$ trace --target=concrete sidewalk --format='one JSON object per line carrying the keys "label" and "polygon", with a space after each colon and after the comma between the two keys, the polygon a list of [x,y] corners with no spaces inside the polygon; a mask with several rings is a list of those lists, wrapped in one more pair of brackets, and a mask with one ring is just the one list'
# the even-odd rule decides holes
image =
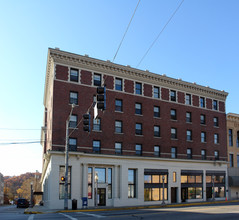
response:
{"label": "concrete sidewalk", "polygon": [[186,203],[179,203],[175,204],[157,205],[142,206],[120,207],[95,207],[97,208],[92,207],[81,209],[74,210],[68,209],[70,210],[58,209],[49,209],[43,206],[41,206],[37,205],[31,208],[27,208],[24,212],[24,214],[38,214],[51,213],[70,212],[86,212],[103,211],[122,210],[142,209],[164,208],[179,207],[195,206],[199,206],[215,204],[221,204],[234,203],[239,202],[239,200],[231,200],[229,201],[214,201],[206,202]]}

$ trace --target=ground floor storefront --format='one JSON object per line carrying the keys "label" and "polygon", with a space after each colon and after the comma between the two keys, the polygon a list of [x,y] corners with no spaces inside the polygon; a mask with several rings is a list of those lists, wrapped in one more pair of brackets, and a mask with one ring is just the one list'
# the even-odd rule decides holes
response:
{"label": "ground floor storefront", "polygon": [[[140,157],[131,157],[110,155],[88,154],[75,152],[71,152],[69,156],[68,183],[68,207],[71,209],[73,202],[77,209],[82,208],[83,202],[87,201],[87,206],[90,207],[102,206],[111,207],[167,204],[189,202],[198,202],[210,200],[224,200],[227,196],[227,165],[223,162],[217,163],[209,161],[201,161]],[[51,209],[63,209],[64,205],[64,177],[65,167],[64,152],[51,152],[47,153],[43,169],[42,182],[44,205]]]}

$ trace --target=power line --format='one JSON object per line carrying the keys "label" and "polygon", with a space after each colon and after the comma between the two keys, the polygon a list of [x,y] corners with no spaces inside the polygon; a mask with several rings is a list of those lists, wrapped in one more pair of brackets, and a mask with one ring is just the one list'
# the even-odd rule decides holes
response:
{"label": "power line", "polygon": [[114,62],[115,59],[117,55],[123,41],[125,37],[131,23],[135,14],[137,9],[140,2],[140,0],[139,0],[137,5],[134,11],[129,23],[123,36],[118,48],[116,52],[112,62]]}
{"label": "power line", "polygon": [[167,26],[174,16],[181,6],[183,4],[184,0],[181,1],[181,2],[171,16],[160,32],[156,38],[150,46],[140,61],[136,67],[137,69],[138,67],[146,56],[150,50],[156,42]]}

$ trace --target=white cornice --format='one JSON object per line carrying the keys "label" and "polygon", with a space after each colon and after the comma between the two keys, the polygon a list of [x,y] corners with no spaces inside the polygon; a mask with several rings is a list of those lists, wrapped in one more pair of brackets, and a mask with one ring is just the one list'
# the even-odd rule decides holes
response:
{"label": "white cornice", "polygon": [[50,74],[52,71],[53,66],[52,63],[60,63],[64,65],[73,66],[77,67],[84,69],[89,69],[93,71],[97,71],[107,73],[111,75],[119,76],[130,79],[134,80],[138,80],[147,83],[161,86],[167,88],[182,90],[189,93],[194,93],[214,99],[225,101],[228,94],[227,92],[218,90],[187,82],[180,80],[174,79],[166,76],[153,73],[146,71],[141,70],[134,68],[113,63],[109,61],[104,61],[92,58],[63,51],[57,49],[53,49],[49,48],[48,53],[47,66],[45,87],[44,105],[47,97],[47,89],[49,85]]}

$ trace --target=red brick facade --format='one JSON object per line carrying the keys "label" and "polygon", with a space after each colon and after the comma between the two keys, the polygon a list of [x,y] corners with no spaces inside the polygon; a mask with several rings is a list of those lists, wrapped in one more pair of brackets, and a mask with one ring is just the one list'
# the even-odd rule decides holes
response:
{"label": "red brick facade", "polygon": [[[77,123],[81,122],[78,127],[72,133],[72,129],[69,129],[70,137],[77,138],[77,151],[93,153],[92,143],[94,139],[101,141],[101,154],[115,154],[115,142],[122,142],[122,155],[135,155],[135,144],[142,144],[142,156],[154,157],[154,146],[160,146],[160,158],[171,158],[171,147],[177,147],[177,158],[182,159],[187,159],[187,148],[192,148],[192,159],[201,160],[201,150],[206,150],[207,160],[214,160],[214,152],[219,151],[219,160],[226,160],[227,156],[226,127],[225,103],[218,100],[219,110],[212,110],[212,105],[213,99],[204,96],[206,101],[206,108],[199,108],[200,94],[191,93],[192,101],[192,105],[185,105],[185,94],[190,94],[190,92],[182,91],[155,84],[160,88],[160,98],[153,98],[153,90],[154,84],[144,83],[143,79],[135,80],[126,77],[112,76],[106,73],[101,75],[105,81],[106,87],[106,110],[98,113],[101,120],[101,131],[95,131],[93,130],[89,133],[83,131],[82,119],[82,115],[86,113],[89,108],[93,119],[94,112],[92,107],[93,98],[96,93],[96,86],[93,86],[93,77],[94,71],[86,70],[78,68],[79,72],[79,82],[71,82],[69,75],[71,66],[66,66],[56,65],[55,70],[55,76],[53,88],[52,134],[52,140],[47,143],[48,149],[64,151],[66,127],[66,120],[71,109],[70,100],[70,92],[78,92],[78,105],[73,109],[73,114],[77,116]],[[123,85],[123,91],[116,91],[114,85],[115,77],[122,79]],[[115,99],[121,99],[123,103],[123,112],[115,112]],[[115,133],[115,121],[122,121],[123,134],[119,134]],[[143,95],[135,95],[135,82],[141,82]],[[142,123],[142,135],[135,135],[135,123]],[[142,106],[142,115],[135,115],[135,103],[140,103]],[[170,90],[174,89],[177,93],[177,102],[170,101]],[[160,118],[154,117],[154,106],[160,107]],[[160,126],[160,137],[154,137],[154,126]],[[176,128],[177,132],[177,139],[171,139],[171,128]],[[172,120],[170,116],[171,109],[176,110],[177,120]],[[186,122],[186,112],[191,112],[192,122]],[[206,121],[205,125],[200,125],[200,115],[205,115]],[[201,132],[206,132],[206,143],[201,143]],[[187,142],[187,130],[192,131],[192,140]],[[218,134],[219,140],[219,144],[214,144],[214,134]],[[218,117],[219,126],[214,126],[214,118]]]}

